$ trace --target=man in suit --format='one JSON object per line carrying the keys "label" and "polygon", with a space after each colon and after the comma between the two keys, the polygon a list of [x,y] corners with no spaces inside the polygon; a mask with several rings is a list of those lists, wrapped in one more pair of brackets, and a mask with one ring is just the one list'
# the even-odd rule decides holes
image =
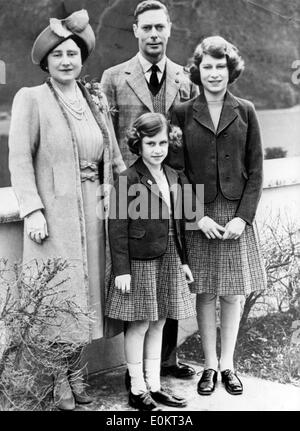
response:
{"label": "man in suit", "polygon": [[[171,24],[167,7],[157,0],[147,0],[138,4],[134,13],[135,22],[133,26],[134,35],[138,40],[139,52],[134,57],[123,63],[110,68],[104,71],[101,82],[103,90],[106,94],[109,103],[115,110],[113,117],[114,126],[116,135],[124,161],[129,166],[137,158],[130,152],[125,140],[127,130],[140,115],[147,112],[159,112],[170,118],[174,106],[180,102],[186,101],[198,95],[197,87],[193,85],[183,67],[171,61],[166,55],[166,49],[171,30]],[[172,375],[179,378],[189,377],[195,375],[195,370],[191,367],[178,361],[176,351],[178,331],[178,321],[167,319],[164,330],[162,348],[162,362],[161,371],[162,375]]]}

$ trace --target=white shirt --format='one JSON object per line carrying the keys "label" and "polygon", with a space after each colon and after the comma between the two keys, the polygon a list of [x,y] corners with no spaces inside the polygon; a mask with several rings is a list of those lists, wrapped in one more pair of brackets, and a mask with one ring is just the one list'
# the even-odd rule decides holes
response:
{"label": "white shirt", "polygon": [[[149,84],[150,81],[150,77],[152,72],[151,68],[153,64],[154,63],[149,62],[139,51],[138,56],[138,58],[140,62],[145,78]],[[166,56],[162,56],[164,57],[157,63],[156,64],[159,70],[157,72],[157,76],[159,83],[161,80],[165,69],[166,63]]]}

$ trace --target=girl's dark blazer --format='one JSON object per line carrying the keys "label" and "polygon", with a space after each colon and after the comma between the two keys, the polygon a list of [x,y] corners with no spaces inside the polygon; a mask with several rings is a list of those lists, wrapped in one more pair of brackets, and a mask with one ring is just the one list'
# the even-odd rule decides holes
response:
{"label": "girl's dark blazer", "polygon": [[262,190],[263,155],[259,125],[254,106],[251,102],[234,96],[227,90],[217,132],[215,131],[208,108],[205,96],[202,92],[198,97],[176,106],[173,112],[172,121],[183,130],[184,146],[175,153],[170,151],[167,163],[177,169],[183,169],[190,182],[194,184],[204,184],[204,199],[205,203],[213,202],[218,192],[218,181],[222,193],[228,200],[241,200],[235,215],[242,218],[249,224],[253,222]]}
{"label": "girl's dark blazer", "polygon": [[[155,180],[140,157],[136,162],[127,169],[121,173],[115,183],[116,199],[111,198],[110,216],[108,225],[109,237],[114,275],[130,274],[130,259],[154,259],[164,254],[167,248],[169,227],[168,210],[166,202],[163,200],[156,184]],[[171,191],[171,204],[173,213],[178,210],[178,206],[182,206],[183,200],[181,193],[174,192],[177,184],[181,186],[188,182],[183,174],[178,174],[175,170],[165,164],[164,169]],[[144,217],[135,219],[127,209],[133,204],[135,199],[142,195],[135,193],[131,196],[125,196],[126,191],[122,190],[119,179],[126,176],[127,182],[127,192],[130,187],[136,185],[142,185],[143,195],[143,199],[140,198],[141,205],[140,209],[146,202],[146,212]],[[181,218],[174,218],[175,240],[182,263],[187,263],[185,239],[185,221]],[[122,218],[121,213],[120,205],[125,205],[127,216]],[[157,208],[159,211],[159,216],[155,219],[151,218],[151,207],[157,215]]]}

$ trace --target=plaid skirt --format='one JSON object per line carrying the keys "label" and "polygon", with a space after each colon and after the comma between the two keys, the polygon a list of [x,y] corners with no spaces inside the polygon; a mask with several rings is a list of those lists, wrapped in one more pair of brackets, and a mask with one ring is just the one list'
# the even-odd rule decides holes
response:
{"label": "plaid skirt", "polygon": [[[247,224],[243,233],[238,240],[231,240],[207,239],[201,230],[187,232],[187,240],[188,258],[191,270],[193,274],[195,282],[189,286],[192,293],[211,293],[219,295],[247,295],[253,291],[263,290],[267,287],[265,267],[260,249],[258,233],[255,221],[252,226]],[[227,200],[220,192],[215,201],[204,206],[204,215],[209,216],[220,225],[225,226],[235,215],[239,202]]]}
{"label": "plaid skirt", "polygon": [[165,254],[157,258],[149,260],[131,260],[131,288],[129,293],[124,294],[115,288],[113,273],[111,278],[106,301],[105,315],[111,318],[126,321],[136,321],[141,320],[156,321],[162,318],[169,318],[178,320],[187,318],[196,314],[195,310],[194,299],[190,292],[182,267],[181,261],[176,247],[174,235],[169,235],[168,244]]}

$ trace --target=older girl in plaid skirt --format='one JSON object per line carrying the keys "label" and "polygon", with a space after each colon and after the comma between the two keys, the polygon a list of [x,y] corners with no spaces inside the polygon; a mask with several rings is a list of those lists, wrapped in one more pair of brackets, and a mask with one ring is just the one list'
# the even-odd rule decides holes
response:
{"label": "older girl in plaid skirt", "polygon": [[[197,294],[197,315],[200,334],[205,357],[205,368],[198,385],[198,392],[202,395],[209,395],[214,391],[217,379],[218,367],[220,367],[222,381],[230,394],[237,395],[242,393],[243,389],[242,383],[234,371],[233,357],[239,327],[241,296],[266,287],[266,277],[254,219],[262,188],[262,175],[263,155],[259,127],[253,104],[246,100],[233,96],[227,89],[228,84],[234,82],[243,70],[244,64],[236,48],[218,35],[204,39],[196,48],[191,73],[191,80],[200,86],[200,95],[196,98],[176,107],[173,113],[173,122],[183,129],[184,147],[180,155],[174,153],[173,164],[182,167],[192,185],[204,184],[204,217],[198,222],[199,230],[193,231],[187,239],[188,255],[195,282],[191,291]],[[221,321],[220,329],[221,339],[221,352],[219,364],[216,349],[216,300],[218,296],[220,301]]]}
{"label": "older girl in plaid skirt", "polygon": [[186,400],[164,391],[160,384],[160,370],[162,335],[163,328],[166,318],[177,319],[187,318],[195,314],[193,302],[188,286],[193,278],[186,259],[184,221],[173,214],[181,203],[180,194],[173,186],[181,186],[184,180],[170,167],[162,164],[168,152],[168,147],[179,140],[181,132],[176,128],[172,128],[162,114],[148,112],[137,119],[128,134],[128,144],[131,151],[140,156],[134,164],[121,174],[115,184],[116,194],[116,212],[111,208],[109,224],[109,237],[112,257],[113,275],[108,292],[106,306],[106,316],[127,322],[125,337],[125,354],[128,368],[127,385],[130,381],[129,403],[132,407],[144,410],[157,410],[157,402],[174,407],[185,407]]}

